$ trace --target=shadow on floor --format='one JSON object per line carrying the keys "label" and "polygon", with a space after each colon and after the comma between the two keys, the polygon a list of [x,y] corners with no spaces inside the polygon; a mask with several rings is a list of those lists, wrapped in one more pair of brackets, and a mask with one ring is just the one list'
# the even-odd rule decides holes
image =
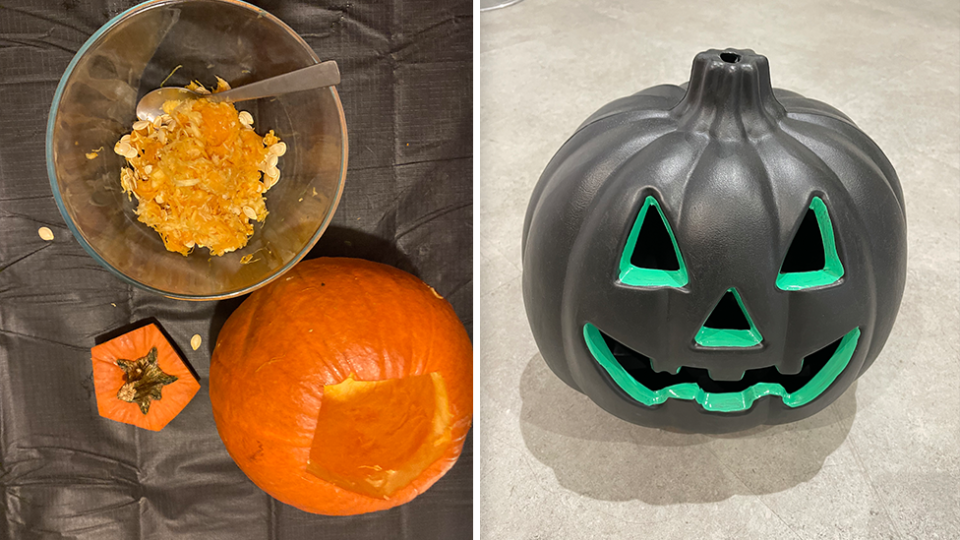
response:
{"label": "shadow on floor", "polygon": [[614,501],[641,500],[648,504],[664,505],[681,503],[722,501],[738,494],[763,494],[783,491],[813,478],[848,435],[856,412],[855,383],[832,405],[812,417],[792,424],[760,427],[732,435],[704,435],[676,433],[633,425],[607,413],[585,396],[567,386],[552,373],[538,353],[530,359],[520,381],[521,404],[520,427],[526,446],[537,459],[552,469],[562,487],[595,499]]}

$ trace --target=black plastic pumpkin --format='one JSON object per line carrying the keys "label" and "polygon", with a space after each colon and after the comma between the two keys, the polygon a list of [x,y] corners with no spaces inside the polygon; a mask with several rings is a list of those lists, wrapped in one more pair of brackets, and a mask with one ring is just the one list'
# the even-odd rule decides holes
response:
{"label": "black plastic pumpkin", "polygon": [[749,50],[710,50],[696,56],[688,86],[660,85],[606,105],[582,124],[546,167],[531,197],[523,232],[523,294],[529,322],[544,360],[560,378],[610,412],[635,424],[702,432],[727,432],[797,420],[818,412],[838,397],[877,357],[893,326],[902,296],[906,272],[906,225],[902,192],[896,172],[878,147],[845,115],[826,104],[771,87],[767,59]]}

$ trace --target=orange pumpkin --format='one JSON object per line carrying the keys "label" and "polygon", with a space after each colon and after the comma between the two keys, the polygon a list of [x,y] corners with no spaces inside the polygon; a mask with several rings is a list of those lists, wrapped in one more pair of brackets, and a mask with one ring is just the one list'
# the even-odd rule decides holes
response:
{"label": "orange pumpkin", "polygon": [[252,294],[228,319],[217,339],[210,370],[210,397],[219,434],[232,458],[254,483],[278,500],[308,512],[332,515],[351,515],[382,510],[408,502],[434,484],[458,459],[472,418],[472,348],[468,336],[449,303],[416,277],[386,265],[355,259],[322,258],[301,262],[284,276]]}
{"label": "orange pumpkin", "polygon": [[154,431],[160,431],[190,402],[201,386],[156,325],[149,324],[91,348],[94,384],[99,414],[103,417]]}

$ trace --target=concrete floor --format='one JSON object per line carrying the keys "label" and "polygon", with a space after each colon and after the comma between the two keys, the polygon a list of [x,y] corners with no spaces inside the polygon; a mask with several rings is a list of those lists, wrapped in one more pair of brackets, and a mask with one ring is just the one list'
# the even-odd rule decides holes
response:
{"label": "concrete floor", "polygon": [[[891,538],[960,539],[960,361],[958,179],[960,175],[960,7],[955,0],[896,1],[637,2],[630,0],[527,0],[517,5],[477,16],[477,223],[479,263],[476,338],[478,380],[476,438],[480,466],[477,493],[481,539],[691,538],[854,539]],[[582,120],[608,101],[656,84],[686,82],[693,55],[705,49],[726,47],[750,48],[769,57],[774,85],[832,104],[853,118],[882,148],[899,173],[908,207],[909,278],[897,323],[878,361],[844,396],[818,415],[793,425],[757,429],[734,436],[685,435],[637,427],[614,418],[557,379],[541,360],[528,328],[521,299],[520,228],[532,188],[548,160]]]}

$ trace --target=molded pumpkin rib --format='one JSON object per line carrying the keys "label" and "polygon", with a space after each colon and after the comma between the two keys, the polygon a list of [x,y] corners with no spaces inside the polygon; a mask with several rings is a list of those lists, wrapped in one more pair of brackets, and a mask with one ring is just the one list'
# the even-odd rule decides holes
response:
{"label": "molded pumpkin rib", "polygon": [[[785,135],[791,137],[817,157],[822,164],[836,176],[835,169],[829,157],[817,151],[813,146],[820,146],[835,150],[839,148],[844,150],[836,155],[849,160],[857,165],[856,170],[873,170],[876,175],[881,178],[894,197],[900,207],[901,214],[905,216],[905,206],[901,187],[898,176],[892,166],[874,142],[854,126],[823,116],[814,116],[803,119],[798,116],[795,120],[784,125],[782,130]],[[822,120],[826,125],[811,121],[813,119]],[[863,143],[868,143],[869,154],[863,147]],[[806,144],[802,138],[808,139]],[[810,142],[817,142],[811,146]]]}
{"label": "molded pumpkin rib", "polygon": [[817,115],[832,118],[846,123],[856,127],[855,122],[842,112],[826,103],[818,100],[807,98],[798,93],[783,89],[775,88],[773,92],[778,101],[787,109],[788,115]]}
{"label": "molded pumpkin rib", "polygon": [[[574,176],[585,179],[601,177],[600,171],[607,172],[612,162],[621,166],[627,157],[640,152],[659,138],[674,131],[674,123],[664,115],[658,115],[635,122],[614,122],[610,119],[605,119],[578,131],[565,142],[556,156],[550,162],[535,187],[525,220],[524,233],[525,242],[529,232],[528,223],[536,218],[539,207],[556,188],[553,179],[568,176]],[[602,182],[596,182],[592,189],[581,189],[576,192],[579,200],[591,200],[601,187]],[[648,131],[639,141],[628,135],[638,131]],[[600,159],[590,154],[601,153]],[[643,126],[643,130],[637,124],[648,124]]]}
{"label": "molded pumpkin rib", "polygon": [[579,126],[576,131],[578,132],[595,123],[615,117],[621,122],[635,122],[663,118],[667,116],[666,112],[676,106],[680,101],[685,93],[684,89],[674,85],[660,85],[616,100],[606,105],[592,115]]}

